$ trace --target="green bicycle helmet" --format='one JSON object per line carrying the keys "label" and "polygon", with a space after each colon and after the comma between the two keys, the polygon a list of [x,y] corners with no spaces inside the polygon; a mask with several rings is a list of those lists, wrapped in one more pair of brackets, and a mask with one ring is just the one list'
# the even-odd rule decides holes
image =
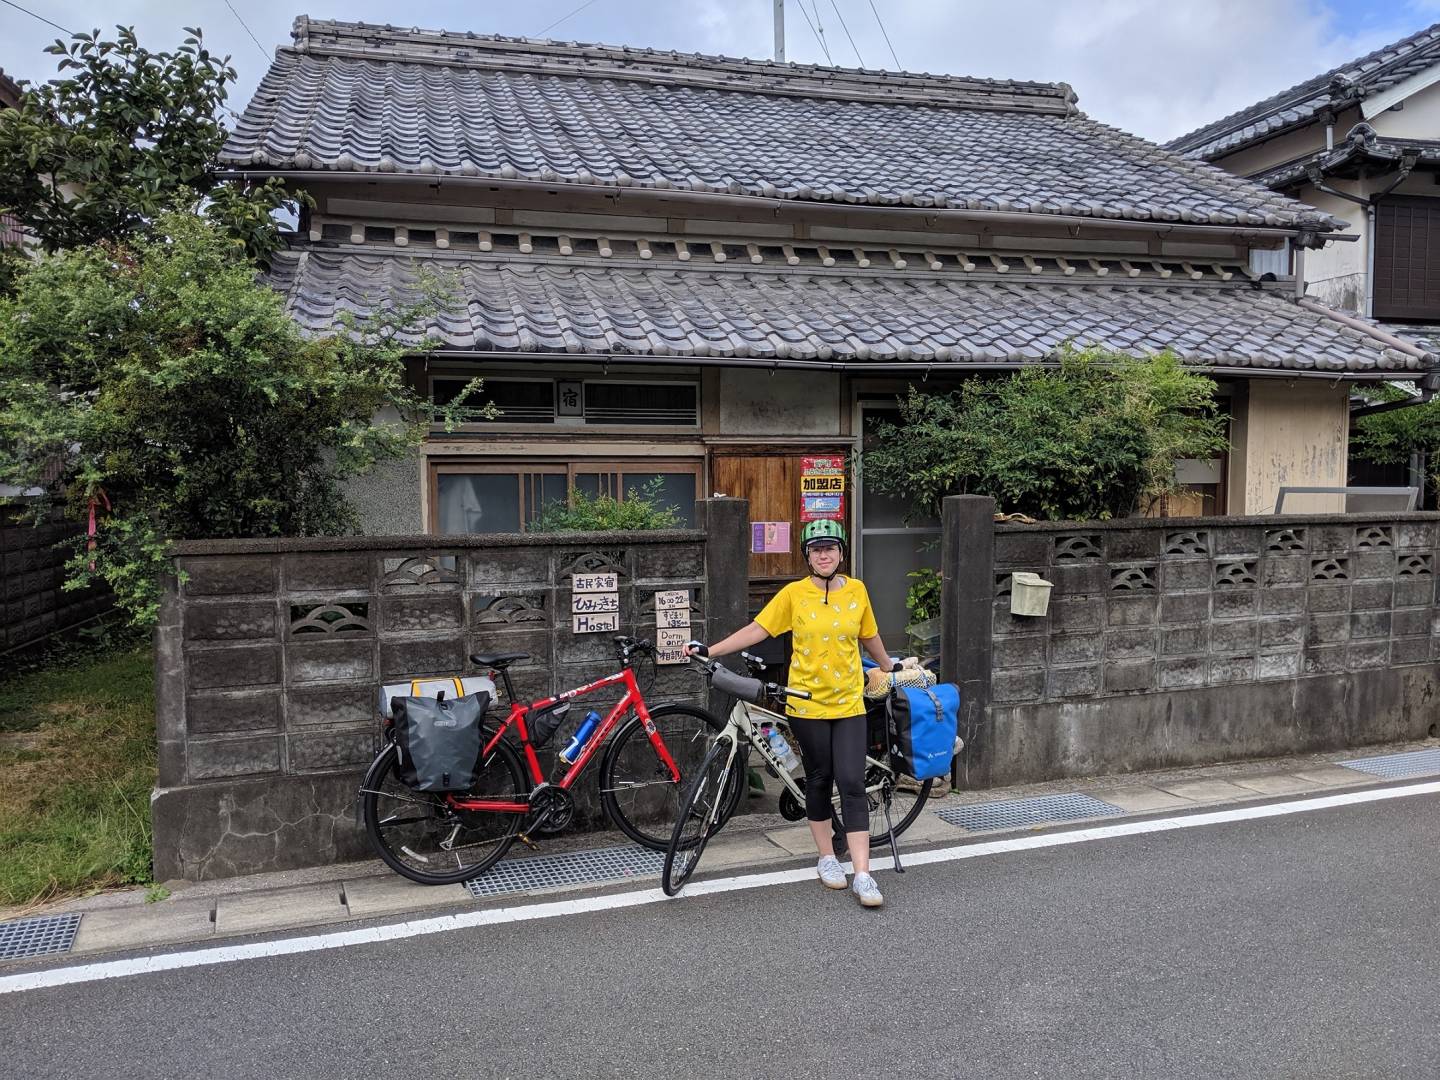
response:
{"label": "green bicycle helmet", "polygon": [[807,551],[812,544],[827,542],[839,543],[843,554],[848,554],[848,539],[843,525],[838,521],[830,519],[822,519],[809,522],[803,528],[801,536],[802,552]]}

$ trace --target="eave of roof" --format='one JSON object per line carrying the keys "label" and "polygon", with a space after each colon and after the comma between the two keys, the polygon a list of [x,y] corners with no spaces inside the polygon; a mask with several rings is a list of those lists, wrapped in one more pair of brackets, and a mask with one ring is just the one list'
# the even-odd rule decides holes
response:
{"label": "eave of roof", "polygon": [[429,328],[445,353],[573,357],[782,366],[824,366],[881,373],[934,367],[958,371],[1051,362],[1064,344],[1093,345],[1144,357],[1168,348],[1195,367],[1234,374],[1340,378],[1413,378],[1436,362],[1430,354],[1363,321],[1339,316],[1310,301],[1296,302],[1287,287],[1201,285],[1149,279],[1075,283],[980,274],[957,277],[847,272],[753,272],[742,268],[629,265],[564,265],[558,260],[449,255],[420,261],[405,255],[339,248],[288,251],[277,257],[268,281],[285,295],[292,315],[310,332],[333,332],[341,309],[364,315],[415,292],[422,267],[453,273],[465,304],[435,317]]}
{"label": "eave of roof", "polygon": [[1323,112],[1338,113],[1440,61],[1440,22],[1165,143],[1166,148],[1196,159],[1210,161],[1313,122]]}

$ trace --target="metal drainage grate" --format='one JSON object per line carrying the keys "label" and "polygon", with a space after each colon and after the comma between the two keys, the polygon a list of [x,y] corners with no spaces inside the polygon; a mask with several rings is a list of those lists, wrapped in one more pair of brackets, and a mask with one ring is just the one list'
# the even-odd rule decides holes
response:
{"label": "metal drainage grate", "polygon": [[664,854],[637,846],[627,846],[502,861],[482,876],[464,883],[473,896],[480,897],[566,885],[616,880],[639,876],[658,875],[663,868]]}
{"label": "metal drainage grate", "polygon": [[1386,778],[1403,778],[1440,773],[1440,748],[1416,751],[1336,762],[1344,767]]}
{"label": "metal drainage grate", "polygon": [[949,808],[935,812],[943,821],[975,832],[1024,827],[1038,824],[1087,818],[1115,816],[1124,813],[1120,808],[1085,795],[1072,793]]}
{"label": "metal drainage grate", "polygon": [[81,918],[81,913],[32,918],[0,923],[0,960],[20,958],[67,952],[71,949]]}

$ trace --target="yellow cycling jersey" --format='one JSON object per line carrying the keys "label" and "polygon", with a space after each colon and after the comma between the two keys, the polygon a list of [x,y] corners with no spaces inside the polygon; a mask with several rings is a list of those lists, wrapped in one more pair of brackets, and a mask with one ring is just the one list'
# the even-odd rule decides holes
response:
{"label": "yellow cycling jersey", "polygon": [[837,719],[865,712],[859,640],[877,635],[878,629],[864,584],[856,578],[846,578],[843,586],[830,588],[828,595],[808,577],[785,586],[756,617],[756,622],[772,636],[792,631],[792,655],[788,679],[789,685],[812,693],[811,700],[788,699],[787,710],[796,717],[821,719]]}

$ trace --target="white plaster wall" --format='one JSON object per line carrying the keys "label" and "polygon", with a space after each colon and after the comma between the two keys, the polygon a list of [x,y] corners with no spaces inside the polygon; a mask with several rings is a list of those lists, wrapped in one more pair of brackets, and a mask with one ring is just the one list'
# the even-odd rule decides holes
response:
{"label": "white plaster wall", "polygon": [[1402,109],[1397,110],[1392,108],[1376,115],[1368,121],[1380,136],[1399,138],[1440,139],[1440,83],[1419,91],[1404,100]]}
{"label": "white plaster wall", "polygon": [[[1280,486],[1343,486],[1346,482],[1348,439],[1348,385],[1335,386],[1323,381],[1256,379],[1250,381],[1244,425],[1237,425],[1236,438],[1244,440],[1244,514],[1272,514]],[[1342,496],[1287,496],[1286,512],[1343,512]]]}
{"label": "white plaster wall", "polygon": [[[1323,248],[1305,251],[1304,270],[1307,295],[1338,309],[1359,313],[1363,311],[1365,291],[1367,222],[1364,208],[1346,200],[1320,191],[1308,185],[1300,190],[1297,197],[1320,210],[1351,223],[1345,234],[1359,237],[1355,242],[1328,241]],[[1360,182],[1334,180],[1327,185],[1362,196],[1368,194],[1368,185]]]}
{"label": "white plaster wall", "polygon": [[727,369],[721,369],[719,383],[719,436],[773,436],[820,435],[835,436],[841,433],[841,386],[839,372],[779,371],[771,373],[761,369]]}

